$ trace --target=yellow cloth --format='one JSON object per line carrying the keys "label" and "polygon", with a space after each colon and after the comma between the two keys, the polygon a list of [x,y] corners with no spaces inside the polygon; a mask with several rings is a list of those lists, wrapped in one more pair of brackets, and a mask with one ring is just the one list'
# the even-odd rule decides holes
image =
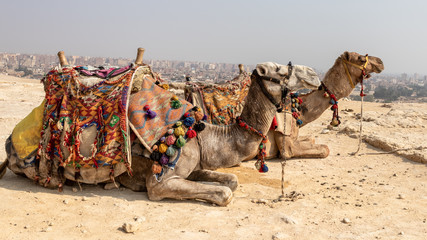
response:
{"label": "yellow cloth", "polygon": [[41,134],[43,119],[43,115],[45,100],[20,122],[16,125],[12,133],[12,142],[17,154],[20,159],[24,159],[28,157],[31,153],[38,149],[39,141],[40,143]]}

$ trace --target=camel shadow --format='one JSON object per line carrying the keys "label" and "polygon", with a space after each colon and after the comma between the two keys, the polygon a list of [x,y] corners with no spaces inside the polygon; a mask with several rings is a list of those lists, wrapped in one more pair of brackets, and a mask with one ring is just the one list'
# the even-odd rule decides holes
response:
{"label": "camel shadow", "polygon": [[[117,189],[106,190],[103,188],[104,184],[96,184],[98,185],[80,183],[81,189],[77,183],[64,185],[62,193],[57,190],[59,189],[52,189],[46,188],[25,177],[15,174],[8,169],[6,173],[0,181],[0,188],[20,193],[43,194],[55,195],[59,199],[65,199],[70,198],[81,199],[94,197],[98,197],[102,198],[107,197],[123,200],[136,203],[141,202],[145,204],[166,204],[183,203],[180,200],[166,199],[159,201],[153,201],[148,199],[147,192],[135,192],[122,186]],[[212,204],[203,201],[193,200],[186,200],[186,203],[191,204],[207,206],[212,206]]]}

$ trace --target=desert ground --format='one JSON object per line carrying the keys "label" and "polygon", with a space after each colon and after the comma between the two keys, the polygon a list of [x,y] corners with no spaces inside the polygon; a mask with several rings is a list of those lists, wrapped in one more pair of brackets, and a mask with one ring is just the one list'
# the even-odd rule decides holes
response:
{"label": "desert ground", "polygon": [[[292,197],[279,199],[281,192],[281,165],[278,159],[268,161],[269,173],[258,173],[254,167],[254,161],[245,162],[239,167],[219,170],[233,173],[238,176],[240,184],[234,195],[234,200],[225,208],[199,201],[179,201],[175,200],[149,201],[145,192],[133,192],[124,188],[104,190],[102,185],[82,185],[82,191],[76,186],[65,186],[64,191],[50,190],[34,184],[31,180],[16,175],[9,170],[0,181],[0,224],[2,228],[0,239],[426,239],[427,231],[427,104],[403,103],[384,104],[380,103],[365,103],[363,115],[363,140],[359,154],[353,156],[349,154],[357,150],[359,132],[360,102],[340,101],[339,105],[343,123],[339,128],[327,129],[332,112],[327,110],[320,118],[301,129],[301,135],[313,135],[318,143],[328,144],[331,153],[326,159],[288,159],[285,169],[285,194]],[[0,143],[4,143],[16,124],[41,102],[44,96],[43,87],[39,80],[24,79],[0,75]],[[136,230],[132,233],[126,233],[121,226],[129,222]],[[0,162],[7,158],[3,146],[0,150]],[[400,149],[410,149],[388,153]]]}

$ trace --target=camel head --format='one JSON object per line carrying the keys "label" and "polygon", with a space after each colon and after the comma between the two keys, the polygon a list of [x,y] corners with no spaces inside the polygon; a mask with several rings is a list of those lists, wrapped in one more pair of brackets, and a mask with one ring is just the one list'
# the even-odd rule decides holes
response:
{"label": "camel head", "polygon": [[[319,78],[315,71],[311,68],[306,66],[298,65],[284,65],[271,62],[267,62],[263,63],[257,64],[256,69],[258,75],[265,79],[265,78],[269,78],[281,80],[287,88],[291,91],[295,91],[306,88],[309,89],[317,89],[321,83]],[[275,88],[280,90],[280,85],[278,89],[278,85],[270,82],[267,86],[268,90],[274,95]]]}
{"label": "camel head", "polygon": [[[380,58],[372,56],[364,55],[359,54],[355,52],[349,52],[345,51],[337,60],[343,60],[347,63],[348,71],[353,74],[357,75],[362,76],[362,69],[364,66],[365,70],[366,78],[369,78],[371,73],[379,73],[383,71],[384,70],[384,66],[382,61]],[[359,83],[361,78],[356,78],[354,83]]]}

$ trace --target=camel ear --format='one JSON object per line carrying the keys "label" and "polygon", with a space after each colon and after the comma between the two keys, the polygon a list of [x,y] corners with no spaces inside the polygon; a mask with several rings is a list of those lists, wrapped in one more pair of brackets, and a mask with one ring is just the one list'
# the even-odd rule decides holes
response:
{"label": "camel ear", "polygon": [[349,60],[350,56],[349,57],[349,52],[347,51],[346,50],[343,54],[343,56],[345,60]]}

